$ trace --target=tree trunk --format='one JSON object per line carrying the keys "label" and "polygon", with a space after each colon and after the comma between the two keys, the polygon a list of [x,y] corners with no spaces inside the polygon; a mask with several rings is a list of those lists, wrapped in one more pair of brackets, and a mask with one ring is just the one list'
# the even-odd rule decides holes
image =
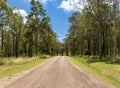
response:
{"label": "tree trunk", "polygon": [[32,41],[32,36],[31,34],[29,41],[29,45],[28,52],[28,56],[31,57],[33,56],[32,53],[33,44],[32,46],[33,39]]}
{"label": "tree trunk", "polygon": [[68,57],[68,47],[67,43],[65,43],[65,48],[66,54]]}
{"label": "tree trunk", "polygon": [[99,36],[99,59],[102,60],[102,43],[101,30],[102,30],[101,25],[101,18],[100,13],[101,15],[100,10],[100,0],[97,0],[97,6],[98,18],[97,16],[98,20],[98,24]]}
{"label": "tree trunk", "polygon": [[18,36],[16,36],[16,40],[15,49],[15,57],[18,58]]}
{"label": "tree trunk", "polygon": [[113,57],[115,61],[116,58],[116,34],[117,36],[116,29],[116,15],[117,15],[116,11],[117,1],[115,0],[113,0],[113,12],[114,16],[113,25],[113,33],[114,31],[113,40],[114,44],[113,53]]}
{"label": "tree trunk", "polygon": [[36,56],[38,53],[38,29],[36,27],[36,39],[35,37],[36,43]]}
{"label": "tree trunk", "polygon": [[1,26],[1,57],[3,60],[3,38],[4,40],[3,35],[3,28]]}
{"label": "tree trunk", "polygon": [[13,37],[12,48],[12,56],[14,56],[15,48],[14,49],[15,43],[14,45],[15,38],[13,33]]}

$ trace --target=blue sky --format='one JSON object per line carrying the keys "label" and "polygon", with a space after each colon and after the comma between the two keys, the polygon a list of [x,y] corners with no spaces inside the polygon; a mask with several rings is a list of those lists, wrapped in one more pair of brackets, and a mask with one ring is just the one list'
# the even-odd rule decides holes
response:
{"label": "blue sky", "polygon": [[[56,32],[59,37],[59,40],[62,41],[62,40],[65,36],[66,35],[69,28],[69,24],[68,19],[71,15],[74,10],[75,10],[73,6],[70,5],[70,0],[39,0],[43,5],[45,10],[46,10],[47,15],[51,18],[50,24],[52,25],[52,29]],[[13,6],[15,6],[19,8],[21,10],[19,10],[21,14],[23,17],[27,16],[28,13],[29,15],[30,9],[30,5],[29,0],[8,0],[8,5],[12,7]]]}

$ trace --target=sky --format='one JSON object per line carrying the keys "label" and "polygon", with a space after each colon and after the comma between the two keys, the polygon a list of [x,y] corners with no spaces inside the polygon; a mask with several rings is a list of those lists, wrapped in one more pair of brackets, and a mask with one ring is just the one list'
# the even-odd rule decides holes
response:
{"label": "sky", "polygon": [[[69,2],[72,0],[39,0],[42,4],[44,8],[46,11],[46,13],[51,19],[50,23],[52,28],[57,34],[59,36],[58,38],[61,42],[64,38],[66,34],[67,36],[67,34],[70,24],[68,20],[68,19],[75,10],[76,12],[76,8],[71,4],[74,2]],[[30,4],[30,0],[6,0],[8,1],[8,5],[12,7],[15,6],[20,9],[18,10],[14,10],[15,14],[16,13],[22,14],[20,15],[24,17],[24,22],[26,22],[26,18],[25,17],[29,14],[31,5]],[[76,4],[79,0],[75,0]]]}

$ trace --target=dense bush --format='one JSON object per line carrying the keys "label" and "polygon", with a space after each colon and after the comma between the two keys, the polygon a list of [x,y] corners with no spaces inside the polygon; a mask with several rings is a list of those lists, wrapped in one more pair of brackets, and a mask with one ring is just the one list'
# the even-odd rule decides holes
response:
{"label": "dense bush", "polygon": [[90,51],[87,51],[86,50],[85,55],[89,55],[90,56],[91,55]]}
{"label": "dense bush", "polygon": [[7,62],[5,60],[0,60],[0,65],[3,65]]}

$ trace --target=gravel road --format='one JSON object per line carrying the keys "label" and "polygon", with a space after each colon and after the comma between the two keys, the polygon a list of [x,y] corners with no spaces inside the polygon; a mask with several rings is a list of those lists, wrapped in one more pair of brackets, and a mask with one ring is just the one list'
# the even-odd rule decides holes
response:
{"label": "gravel road", "polygon": [[7,88],[114,88],[112,87],[100,79],[90,74],[86,74],[89,72],[84,71],[79,69],[79,70],[69,62],[67,58],[63,56],[59,56],[56,58],[51,60],[46,63],[43,64],[37,68],[27,74],[22,77],[21,77],[16,80],[11,84],[6,87]]}

